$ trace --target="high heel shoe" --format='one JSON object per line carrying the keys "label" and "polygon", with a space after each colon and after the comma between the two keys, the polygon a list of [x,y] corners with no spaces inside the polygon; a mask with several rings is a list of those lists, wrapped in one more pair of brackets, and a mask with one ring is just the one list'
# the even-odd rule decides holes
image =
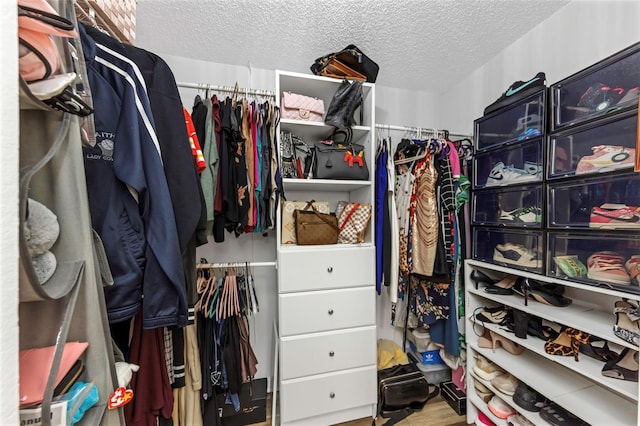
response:
{"label": "high heel shoe", "polygon": [[516,355],[520,355],[524,351],[524,347],[521,346],[505,337],[502,336],[490,330],[490,335],[492,346],[493,351],[495,352],[496,347],[501,347],[511,354]]}
{"label": "high heel shoe", "polygon": [[576,362],[578,362],[579,351],[580,345],[588,342],[590,335],[574,328],[569,327],[565,327],[555,339],[547,341],[544,346],[546,353],[553,355],[569,356],[573,355]]}
{"label": "high heel shoe", "polygon": [[588,342],[580,345],[580,352],[590,357],[600,361],[607,362],[617,359],[619,355],[615,352],[610,349],[606,340],[601,339],[591,335]]}
{"label": "high heel shoe", "polygon": [[476,309],[474,317],[482,323],[489,323],[497,325],[504,325],[508,320],[509,311],[504,307],[498,307],[492,308],[484,307],[480,307]]}
{"label": "high heel shoe", "polygon": [[493,344],[491,340],[490,332],[488,329],[484,328],[483,336],[479,336],[477,343],[480,348],[484,348],[488,349],[493,348]]}
{"label": "high heel shoe", "polygon": [[637,323],[640,319],[640,307],[630,303],[625,298],[621,301],[616,301],[615,304],[614,313],[616,317],[616,323],[613,328],[614,334],[622,339],[639,346],[640,340],[640,328]]}
{"label": "high heel shoe", "polygon": [[617,359],[611,360],[606,363],[602,369],[602,375],[608,377],[629,381],[638,382],[638,373],[639,367],[638,352],[629,348],[624,348]]}

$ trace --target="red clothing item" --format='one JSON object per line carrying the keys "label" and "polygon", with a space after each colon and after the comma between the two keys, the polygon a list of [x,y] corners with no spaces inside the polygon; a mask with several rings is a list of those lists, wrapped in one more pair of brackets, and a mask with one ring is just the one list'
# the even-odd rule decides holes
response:
{"label": "red clothing item", "polygon": [[187,109],[183,107],[183,111],[185,119],[187,131],[188,136],[191,149],[192,155],[194,159],[198,173],[201,173],[206,167],[206,163],[199,142],[191,116]]}
{"label": "red clothing item", "polygon": [[173,404],[173,395],[165,362],[165,351],[163,329],[159,328],[147,330],[142,330],[142,317],[141,312],[135,316],[131,342],[129,362],[139,365],[140,369],[132,378],[130,386],[134,393],[134,397],[130,403],[124,406],[124,413],[127,426],[157,426],[157,417],[161,416],[167,419],[172,418]]}

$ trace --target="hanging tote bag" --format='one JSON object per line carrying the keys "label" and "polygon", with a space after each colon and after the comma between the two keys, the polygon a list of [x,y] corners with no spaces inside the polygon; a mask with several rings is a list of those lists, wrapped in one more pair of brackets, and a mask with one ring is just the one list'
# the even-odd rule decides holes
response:
{"label": "hanging tote bag", "polygon": [[344,79],[333,96],[325,118],[325,124],[331,125],[338,128],[352,127],[355,123],[354,114],[356,110],[362,103],[363,98],[362,81],[349,81]]}
{"label": "hanging tote bag", "polygon": [[[330,140],[315,143],[315,155],[313,165],[313,178],[319,179],[369,180],[369,172],[366,160],[364,145],[355,144],[351,142],[352,132],[350,128],[344,129],[337,129],[333,134]],[[341,141],[336,140],[341,136],[345,139]]]}

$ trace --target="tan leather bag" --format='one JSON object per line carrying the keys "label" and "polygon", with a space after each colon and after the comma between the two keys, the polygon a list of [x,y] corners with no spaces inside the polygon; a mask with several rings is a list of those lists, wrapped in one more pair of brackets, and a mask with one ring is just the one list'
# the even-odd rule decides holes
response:
{"label": "tan leather bag", "polygon": [[294,217],[297,241],[297,245],[316,245],[337,244],[339,231],[337,217],[334,213],[326,214],[321,213],[312,205],[313,201],[309,201],[303,210],[294,210]]}

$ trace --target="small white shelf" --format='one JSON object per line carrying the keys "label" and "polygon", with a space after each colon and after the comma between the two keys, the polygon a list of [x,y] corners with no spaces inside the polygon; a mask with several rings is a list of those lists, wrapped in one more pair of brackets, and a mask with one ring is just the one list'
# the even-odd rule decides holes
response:
{"label": "small white shelf", "polygon": [[[518,405],[514,402],[512,397],[504,394],[500,392],[494,388],[490,381],[482,379],[472,372],[471,375],[473,379],[479,381],[495,394],[499,396],[502,399],[509,405],[516,410],[523,416],[537,426],[550,426],[552,425],[541,418],[539,412],[534,412],[528,411]],[[475,389],[471,391],[475,393]]]}
{"label": "small white shelf", "polygon": [[542,304],[534,300],[529,300],[527,306],[524,305],[524,297],[517,295],[496,295],[485,292],[481,284],[478,289],[470,285],[467,292],[503,305],[507,305],[524,312],[556,322],[560,324],[572,327],[609,341],[610,342],[636,350],[638,347],[616,336],[613,332],[613,326],[615,323],[615,317],[613,314],[597,310],[591,306],[574,299],[573,303],[565,307],[559,307]]}
{"label": "small white shelf", "polygon": [[369,241],[369,243],[365,242],[360,244],[341,244],[319,245],[307,245],[285,244],[278,244],[278,250],[282,252],[302,252],[307,251],[316,252],[319,250],[352,249],[360,249],[364,247],[372,247],[375,245]]}
{"label": "small white shelf", "polygon": [[[544,349],[545,342],[539,338],[531,337],[524,339],[517,338],[514,334],[509,333],[498,327],[487,324],[487,328],[519,344],[528,350],[533,352],[539,356],[551,361],[554,367],[561,366],[591,380],[596,383],[629,399],[636,401],[638,400],[638,384],[634,382],[616,379],[604,376],[601,373],[604,362],[594,359],[583,354],[579,354],[579,360],[577,363],[572,356],[563,356],[547,354]],[[497,348],[495,354],[499,354],[503,353],[519,360],[522,355],[530,353],[526,351],[522,354],[517,356],[513,356],[501,348]],[[565,376],[570,373],[565,370],[558,375],[554,374],[556,382],[559,377]],[[550,370],[545,364],[544,371],[538,372],[542,376],[546,376],[546,371]],[[539,364],[535,370],[541,370]],[[523,379],[524,383],[529,383],[527,380]],[[517,370],[513,374],[517,376]],[[488,351],[494,353],[489,349],[485,349]]]}
{"label": "small white shelf", "polygon": [[[623,298],[627,298],[636,300],[640,300],[640,296],[633,293],[629,293],[600,286],[583,284],[582,283],[556,278],[534,273],[510,268],[482,261],[467,259],[466,261],[467,265],[501,272],[505,274],[516,275],[547,283],[553,283],[560,284],[565,286],[587,291],[597,293]],[[473,283],[469,281],[469,285],[473,285]]]}
{"label": "small white shelf", "polygon": [[[604,391],[596,385],[591,387],[581,390],[573,394],[563,396],[555,399],[554,402],[576,415],[582,418],[586,418],[591,425],[630,425],[637,425],[637,412],[638,408],[637,403],[620,398],[609,392]],[[583,416],[578,415],[582,412]],[[634,383],[637,387],[638,383]]]}
{"label": "small white shelf", "polygon": [[467,393],[468,400],[480,411],[484,413],[496,426],[508,426],[508,423],[506,419],[501,419],[496,416],[491,412],[486,404],[479,398],[475,392],[475,391]]}
{"label": "small white shelf", "polygon": [[308,191],[347,192],[372,186],[371,181],[349,180],[314,179],[305,179],[285,178],[283,181],[283,185],[285,189],[285,195],[287,191]]}

